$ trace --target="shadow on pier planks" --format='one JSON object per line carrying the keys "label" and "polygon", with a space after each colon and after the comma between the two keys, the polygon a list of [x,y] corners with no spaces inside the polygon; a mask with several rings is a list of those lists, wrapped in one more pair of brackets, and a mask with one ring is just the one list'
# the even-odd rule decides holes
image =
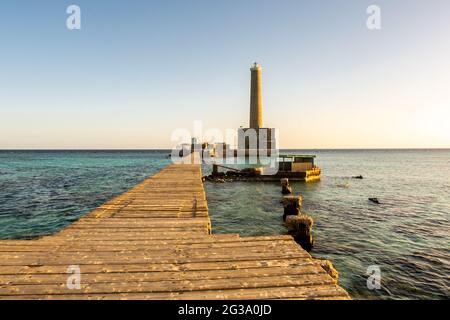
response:
{"label": "shadow on pier planks", "polygon": [[[294,242],[290,236],[240,237],[236,235],[212,235],[207,203],[201,177],[201,166],[196,164],[172,164],[127,192],[109,201],[67,228],[53,235],[36,240],[0,240],[0,299],[277,299],[349,299],[348,294],[333,282],[332,278],[319,266],[313,262],[310,255]],[[68,266],[79,266],[81,273],[81,289],[68,289]]]}

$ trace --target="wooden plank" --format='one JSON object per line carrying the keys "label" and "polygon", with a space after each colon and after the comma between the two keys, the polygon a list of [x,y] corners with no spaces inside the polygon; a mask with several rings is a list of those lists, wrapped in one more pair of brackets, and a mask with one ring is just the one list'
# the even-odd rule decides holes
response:
{"label": "wooden plank", "polygon": [[[131,245],[136,244],[144,245],[161,244],[168,244],[166,245],[175,244],[200,243],[211,243],[232,242],[239,243],[265,241],[287,241],[292,242],[292,236],[269,236],[241,237],[235,234],[213,234],[206,236],[184,237],[181,239],[175,239],[173,238],[161,240],[134,240],[136,239],[122,241],[118,240],[108,240],[108,239],[97,241],[98,240],[87,241],[83,241],[83,244],[98,243],[104,242],[105,243],[110,242],[110,244],[124,245],[129,244]],[[70,245],[74,243],[63,240],[57,242],[54,236],[48,236],[35,240],[6,240],[0,241],[0,245],[25,245],[29,246],[36,245],[51,245],[61,243]]]}
{"label": "wooden plank", "polygon": [[[151,251],[156,251],[167,250],[166,247],[169,243],[166,241],[158,243],[142,244],[138,244],[134,243],[128,244],[123,243],[119,245],[114,242],[103,243],[95,242],[88,244],[83,241],[82,245],[77,243],[71,244],[67,244],[63,243],[58,245],[48,243],[48,244],[29,246],[31,245],[8,245],[4,246],[0,245],[0,255],[7,252],[11,253],[28,252],[48,252],[56,249],[59,252],[72,252],[95,251],[102,251],[107,252],[118,251],[120,252],[142,250]],[[273,246],[275,243],[275,250],[281,241],[271,240],[269,241],[247,242],[218,242],[220,243],[208,242],[176,243],[170,244],[170,249],[191,249],[195,250],[202,249],[225,248],[228,250],[232,250],[235,248],[242,248],[258,246]]]}
{"label": "wooden plank", "polygon": [[[156,272],[112,273],[82,273],[82,283],[87,284],[106,282],[104,283],[133,281],[156,282],[164,280],[169,281],[199,280],[247,278],[285,275],[298,276],[309,274],[321,274],[320,269],[319,271],[312,262],[310,264],[302,266],[292,266],[284,268],[274,267],[265,267],[239,270],[239,269],[218,270],[196,271],[174,271]],[[0,275],[0,285],[50,284],[61,285],[67,283],[68,273],[61,273],[59,274],[50,274]]]}
{"label": "wooden plank", "polygon": [[[210,279],[172,281],[163,280],[154,282],[136,281],[101,283],[93,283],[87,284],[82,281],[80,291],[87,294],[118,293],[132,293],[143,292],[147,293],[158,292],[176,292],[206,290],[223,290],[253,288],[278,287],[305,286],[321,286],[334,284],[331,278],[323,274],[305,274],[300,277],[295,275],[291,276],[285,276],[281,275],[275,276],[246,278],[245,280],[239,279]],[[55,285],[51,284],[17,285],[12,286],[6,285],[0,285],[0,296],[5,295],[29,295],[38,294],[45,295],[58,293],[59,294],[70,294],[75,290],[67,288],[66,283]]]}
{"label": "wooden plank", "polygon": [[126,300],[130,299],[135,300],[227,300],[249,300],[272,299],[293,299],[297,300],[301,299],[318,300],[348,300],[349,296],[345,291],[331,288],[327,286],[323,287],[309,286],[301,286],[303,287],[261,288],[251,289],[229,290],[198,291],[186,292],[147,293],[110,293],[94,294],[74,293],[66,295],[60,295],[56,294],[48,295],[30,295],[22,296],[18,295],[8,296],[1,296],[1,299],[9,300],[26,299],[34,300],[38,299],[59,300]]}
{"label": "wooden plank", "polygon": [[305,258],[305,256],[296,252],[290,252],[275,254],[268,252],[258,252],[246,255],[244,254],[238,254],[231,256],[226,254],[211,256],[199,254],[198,255],[186,256],[179,255],[167,257],[156,257],[153,255],[130,256],[126,255],[110,255],[106,257],[97,255],[93,257],[86,256],[68,257],[59,254],[53,256],[47,255],[39,257],[20,257],[16,259],[12,257],[6,260],[0,261],[0,266],[32,266],[55,265],[83,265],[87,264],[108,265],[124,263],[157,263],[161,264],[172,263],[177,263],[182,264],[196,262],[209,262],[232,261],[239,261],[273,259]]}
{"label": "wooden plank", "polygon": [[[308,265],[313,262],[306,260],[300,260],[296,257],[292,258],[247,260],[241,261],[222,261],[206,262],[174,263],[161,264],[148,262],[139,264],[127,263],[108,265],[92,265],[87,264],[82,266],[82,273],[123,273],[146,272],[184,271],[228,270],[248,269],[252,269],[270,267],[278,267],[283,268],[293,266],[299,266]],[[45,265],[40,266],[0,266],[0,275],[21,275],[44,274],[67,274],[68,265],[57,265],[53,266]]]}
{"label": "wooden plank", "polygon": [[[165,246],[157,247],[123,248],[120,250],[103,250],[102,247],[95,247],[94,250],[84,250],[80,252],[71,250],[68,251],[58,248],[57,252],[48,251],[19,252],[21,251],[7,252],[3,252],[0,256],[2,260],[23,259],[35,257],[56,256],[61,257],[76,258],[79,256],[87,257],[92,256],[113,256],[119,254],[132,254],[136,256],[145,255],[155,255],[162,257],[173,255],[201,255],[218,256],[222,254],[226,254],[230,256],[241,255],[255,253],[270,253],[274,254],[291,253],[296,253],[308,259],[308,254],[301,250],[294,244],[287,242],[272,243],[268,244],[265,242],[256,242],[254,244],[248,242],[246,246],[240,246],[236,244],[232,246],[216,246],[208,245],[199,247],[185,246],[179,246],[169,247]],[[0,260],[0,264],[4,263]]]}

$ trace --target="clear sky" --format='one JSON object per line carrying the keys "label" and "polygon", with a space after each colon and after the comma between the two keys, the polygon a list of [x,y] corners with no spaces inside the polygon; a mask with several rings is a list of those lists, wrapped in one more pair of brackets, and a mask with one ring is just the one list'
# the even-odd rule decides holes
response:
{"label": "clear sky", "polygon": [[[205,128],[225,129],[248,125],[250,65],[257,60],[263,67],[264,124],[280,129],[280,148],[379,148],[450,147],[450,0],[369,0],[309,1],[291,0],[145,0],[85,0],[1,0],[0,8],[0,148],[172,148],[171,133],[178,128],[192,129],[194,120],[202,120]],[[80,5],[82,15],[81,30],[66,29],[66,8],[72,4]],[[366,26],[366,9],[371,3],[381,7],[381,30],[371,31]]]}

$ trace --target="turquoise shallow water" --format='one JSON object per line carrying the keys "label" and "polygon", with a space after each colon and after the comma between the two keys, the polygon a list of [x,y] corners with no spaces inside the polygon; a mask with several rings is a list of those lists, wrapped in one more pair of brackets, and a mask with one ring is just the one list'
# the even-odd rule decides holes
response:
{"label": "turquoise shallow water", "polygon": [[[387,150],[305,151],[297,150],[286,153],[317,153],[317,163],[323,170],[321,181],[313,183],[293,182],[294,192],[303,194],[303,210],[315,219],[314,231],[315,245],[311,253],[315,257],[330,259],[340,273],[340,283],[355,298],[429,299],[450,298],[450,150]],[[279,183],[236,182],[222,184],[207,182],[206,187],[214,233],[238,233],[242,235],[262,235],[287,233],[281,221],[283,210],[280,203],[281,189]],[[372,290],[367,289],[367,268],[372,265],[380,266],[382,289]],[[368,197],[378,197],[382,204],[376,205],[368,201]],[[364,176],[363,180],[350,179],[359,174]]]}
{"label": "turquoise shallow water", "polygon": [[[304,197],[303,210],[315,218],[314,234],[315,240],[312,256],[331,259],[340,272],[340,283],[356,298],[427,298],[449,298],[450,254],[450,150],[389,150],[321,151],[296,151],[317,154],[317,163],[323,170],[322,181],[317,183],[293,183],[295,192],[300,192]],[[168,151],[0,151],[0,239],[33,237],[54,232],[69,224],[112,197],[123,192],[171,162],[167,158]],[[279,183],[250,183],[238,182],[219,184],[206,182],[206,188],[214,233],[239,233],[243,235],[260,235],[283,234],[287,231],[281,223],[282,208],[279,202],[281,197]],[[371,265],[381,266],[382,290],[371,291],[366,288],[366,268]],[[378,197],[382,205],[375,205],[367,201],[367,197]],[[364,180],[354,180],[349,177],[361,174]]]}
{"label": "turquoise shallow water", "polygon": [[0,239],[33,237],[54,232],[64,227],[116,195],[125,191],[171,162],[167,158],[168,151],[41,151],[37,152],[11,151],[0,151]]}

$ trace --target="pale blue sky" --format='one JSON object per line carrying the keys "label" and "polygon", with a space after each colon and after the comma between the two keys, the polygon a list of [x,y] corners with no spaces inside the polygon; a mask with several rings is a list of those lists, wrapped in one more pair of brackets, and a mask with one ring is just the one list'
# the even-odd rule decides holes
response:
{"label": "pale blue sky", "polygon": [[[391,0],[375,1],[355,0],[325,1],[275,0],[85,1],[45,1],[4,0],[0,5],[0,148],[153,148],[172,147],[171,134],[177,128],[192,128],[194,120],[202,120],[205,128],[235,128],[248,123],[250,65],[257,60],[263,68],[264,125],[280,128],[280,146],[284,148],[337,148],[450,147],[450,2],[446,0],[417,1]],[[71,4],[80,5],[82,12],[82,30],[70,32],[66,27],[66,7]],[[382,15],[382,30],[370,32],[366,27],[366,8],[372,4],[380,5]]]}

